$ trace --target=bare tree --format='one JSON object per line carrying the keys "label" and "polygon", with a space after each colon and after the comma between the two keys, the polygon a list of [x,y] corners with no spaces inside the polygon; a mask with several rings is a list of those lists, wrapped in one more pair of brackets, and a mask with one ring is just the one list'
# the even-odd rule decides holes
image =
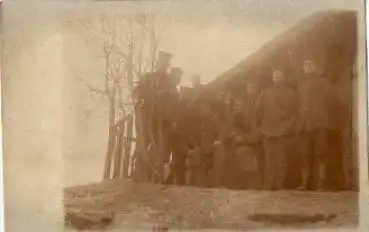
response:
{"label": "bare tree", "polygon": [[132,141],[134,126],[134,108],[132,94],[134,83],[140,79],[144,73],[153,69],[158,41],[155,33],[154,16],[145,14],[120,16],[103,13],[95,20],[73,19],[73,23],[75,23],[97,41],[101,49],[104,62],[104,73],[102,86],[91,86],[83,78],[76,78],[82,84],[93,94],[97,94],[108,99],[109,118],[108,121],[108,142],[106,150],[104,171],[103,176],[104,179],[113,178],[127,177],[132,147]]}

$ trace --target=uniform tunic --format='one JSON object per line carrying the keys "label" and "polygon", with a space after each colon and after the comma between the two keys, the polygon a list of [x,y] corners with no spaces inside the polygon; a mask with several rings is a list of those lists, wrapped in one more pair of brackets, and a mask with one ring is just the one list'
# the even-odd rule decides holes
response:
{"label": "uniform tunic", "polygon": [[[298,95],[300,103],[297,131],[299,134],[299,145],[301,154],[303,159],[302,166],[302,175],[303,185],[307,185],[309,178],[317,188],[321,184],[325,178],[326,168],[326,162],[328,143],[328,130],[333,129],[332,111],[336,108],[337,100],[333,89],[328,80],[316,75],[309,75],[301,78],[298,83]],[[312,146],[313,150],[310,149]]]}
{"label": "uniform tunic", "polygon": [[272,190],[275,189],[279,189],[283,188],[286,177],[287,169],[287,161],[291,151],[292,140],[291,136],[294,132],[297,113],[297,95],[293,89],[282,83],[278,84],[275,84],[267,89],[264,93],[261,103],[261,113],[260,111],[262,133],[264,138],[263,143],[265,154],[265,171],[266,169],[265,178],[265,187]]}

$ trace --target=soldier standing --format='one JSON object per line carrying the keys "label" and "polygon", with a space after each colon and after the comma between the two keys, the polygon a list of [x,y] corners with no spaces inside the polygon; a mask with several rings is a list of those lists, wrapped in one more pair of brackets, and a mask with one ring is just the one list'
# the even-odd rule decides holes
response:
{"label": "soldier standing", "polygon": [[214,182],[214,142],[216,139],[217,134],[216,127],[211,109],[208,102],[202,97],[199,97],[194,104],[196,105],[196,110],[192,112],[196,116],[192,115],[191,148],[188,155],[189,179],[190,185],[198,186],[209,187],[213,186]]}
{"label": "soldier standing", "polygon": [[241,142],[237,153],[242,179],[241,188],[262,188],[264,180],[264,158],[261,145],[261,133],[258,122],[257,113],[258,105],[260,101],[262,94],[259,90],[257,83],[250,81],[246,86],[246,96],[239,104],[238,110],[235,108],[234,114],[235,118],[234,120],[236,128],[241,132],[240,136],[235,136],[235,142]]}
{"label": "soldier standing", "polygon": [[155,71],[151,73],[146,74],[139,85],[140,92],[138,101],[140,106],[140,124],[139,128],[142,128],[142,133],[140,133],[144,138],[145,143],[143,149],[147,149],[151,147],[151,152],[154,153],[150,155],[151,161],[151,168],[155,175],[151,177],[155,182],[159,182],[163,181],[164,163],[168,162],[170,155],[168,146],[168,142],[170,126],[166,105],[166,100],[170,90],[170,81],[167,69],[169,68],[172,55],[169,53],[161,51],[159,52]]}
{"label": "soldier standing", "polygon": [[187,133],[184,122],[184,107],[182,103],[180,98],[180,94],[177,88],[181,80],[183,72],[181,68],[173,67],[171,70],[170,77],[172,82],[170,96],[170,105],[169,103],[171,118],[171,129],[169,139],[169,145],[170,151],[172,155],[172,161],[173,165],[171,167],[170,174],[165,183],[171,183],[175,178],[176,184],[180,185],[184,185],[186,181],[186,147],[185,140],[186,142]]}
{"label": "soldier standing", "polygon": [[292,88],[287,85],[284,74],[281,70],[275,70],[273,73],[273,85],[265,90],[260,103],[260,119],[263,138],[263,144],[265,155],[265,187],[269,190],[278,190],[283,189],[287,171],[287,163],[288,157],[291,153],[292,137],[295,133],[296,117],[298,102],[296,92]]}
{"label": "soldier standing", "polygon": [[214,174],[214,151],[215,153],[214,147],[214,143],[217,139],[217,127],[213,113],[209,102],[200,102],[200,111],[199,132],[199,137],[201,157],[202,162],[201,165],[202,185],[206,187],[213,187],[215,183]]}
{"label": "soldier standing", "polygon": [[332,88],[328,80],[321,77],[316,71],[315,64],[310,60],[306,60],[303,64],[304,76],[299,79],[297,89],[299,101],[299,115],[297,127],[300,151],[302,156],[302,183],[298,190],[306,190],[311,179],[314,189],[322,190],[324,186],[324,182],[326,178],[326,156],[328,145],[328,130],[330,126],[330,119],[331,111],[334,107],[335,101],[335,96]]}
{"label": "soldier standing", "polygon": [[221,184],[228,188],[235,189],[239,187],[239,165],[237,161],[236,152],[237,145],[234,140],[237,133],[235,124],[234,109],[234,103],[235,99],[232,90],[232,85],[227,85],[225,92],[221,95],[223,95],[223,111],[221,117],[224,122],[220,129],[219,136],[223,146],[224,147],[222,157],[223,157],[222,168],[222,172],[223,174]]}

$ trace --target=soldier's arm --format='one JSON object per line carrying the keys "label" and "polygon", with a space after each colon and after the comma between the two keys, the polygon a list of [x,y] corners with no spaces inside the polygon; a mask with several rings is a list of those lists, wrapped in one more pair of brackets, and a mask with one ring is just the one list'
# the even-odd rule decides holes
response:
{"label": "soldier's arm", "polygon": [[261,124],[261,120],[263,112],[262,111],[262,107],[264,104],[265,100],[265,96],[267,93],[266,91],[262,91],[259,96],[255,104],[256,104],[255,107],[255,113],[256,125],[258,126]]}

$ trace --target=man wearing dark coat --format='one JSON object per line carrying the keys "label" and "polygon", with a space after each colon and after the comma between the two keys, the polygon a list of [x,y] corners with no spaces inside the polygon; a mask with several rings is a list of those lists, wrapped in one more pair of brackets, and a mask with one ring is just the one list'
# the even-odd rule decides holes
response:
{"label": "man wearing dark coat", "polygon": [[189,183],[190,185],[206,187],[210,187],[214,186],[214,143],[217,138],[217,127],[212,110],[206,97],[202,95],[197,98],[194,103],[193,101],[192,115],[186,119],[191,121],[191,134],[190,138],[191,142],[191,148],[188,153]]}
{"label": "man wearing dark coat", "polygon": [[170,115],[171,125],[170,132],[168,140],[169,144],[169,149],[172,156],[170,171],[169,175],[166,180],[166,184],[173,183],[174,179],[177,185],[184,185],[186,182],[186,147],[187,133],[185,121],[185,108],[183,103],[180,98],[180,94],[177,88],[181,80],[183,72],[181,68],[177,67],[173,67],[170,74],[171,84],[170,96],[167,102],[168,104],[168,110]]}
{"label": "man wearing dark coat", "polygon": [[[248,159],[251,163],[256,162],[256,170],[257,176],[253,176],[254,180],[256,178],[258,179],[254,181],[251,180],[251,187],[256,187],[260,189],[264,188],[265,182],[265,155],[262,150],[262,136],[260,127],[260,123],[258,119],[258,109],[263,93],[260,89],[259,84],[253,81],[249,81],[247,85],[246,91],[247,95],[243,103],[243,119],[244,125],[241,125],[244,132],[245,132],[244,141],[248,157]],[[250,180],[247,180],[248,184],[250,185]]]}
{"label": "man wearing dark coat", "polygon": [[302,176],[301,174],[302,183],[299,189],[305,191],[308,187],[309,181],[311,181],[314,189],[322,190],[324,186],[324,182],[326,178],[326,159],[328,144],[328,130],[331,126],[331,111],[335,108],[336,98],[332,87],[328,80],[320,76],[317,72],[314,63],[310,60],[306,60],[303,64],[304,74],[298,81],[297,89],[299,102],[299,108],[297,130],[299,138],[299,146],[302,157]]}
{"label": "man wearing dark coat", "polygon": [[284,188],[287,170],[287,164],[288,156],[290,155],[292,146],[292,137],[295,133],[295,129],[298,103],[296,92],[286,82],[285,76],[281,70],[275,70],[273,73],[273,85],[266,89],[263,94],[260,104],[260,117],[261,129],[263,137],[263,144],[265,155],[265,187],[269,190],[279,190]]}
{"label": "man wearing dark coat", "polygon": [[[168,145],[168,141],[170,126],[170,122],[165,100],[168,99],[170,91],[170,79],[167,70],[169,68],[172,55],[169,53],[161,51],[159,52],[154,73],[147,73],[138,84],[136,91],[137,98],[136,111],[137,118],[138,118],[136,127],[140,128],[138,132],[138,136],[142,137],[142,145],[140,142],[140,152],[149,152],[151,161],[150,162],[150,167],[146,167],[151,169],[149,179],[154,178],[154,182],[161,182],[163,179],[164,164],[168,161],[170,155]],[[152,171],[157,174],[152,175]],[[142,163],[143,161],[138,161]]]}

